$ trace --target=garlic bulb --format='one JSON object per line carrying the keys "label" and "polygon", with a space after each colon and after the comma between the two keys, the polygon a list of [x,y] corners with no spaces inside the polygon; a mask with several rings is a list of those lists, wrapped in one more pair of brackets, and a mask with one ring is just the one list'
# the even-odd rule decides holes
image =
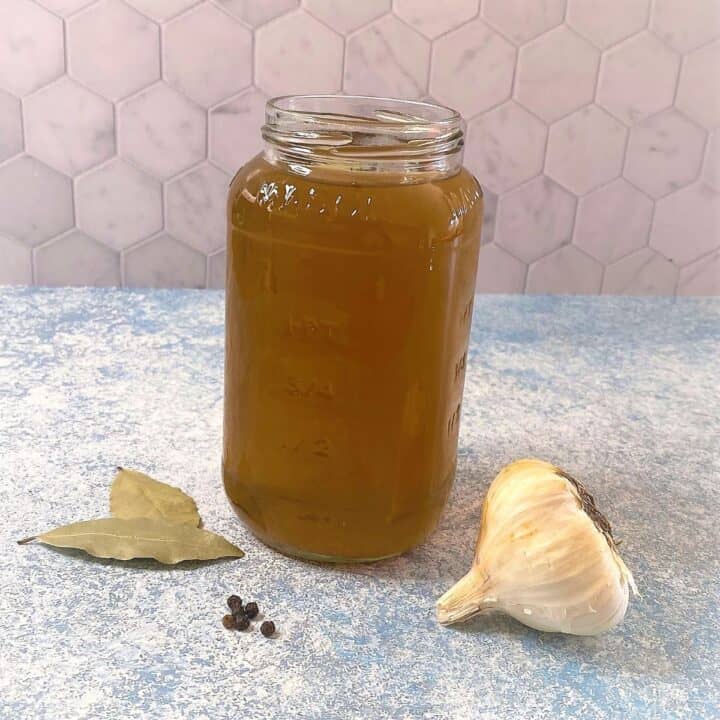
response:
{"label": "garlic bulb", "polygon": [[632,575],[618,554],[609,523],[598,510],[593,499],[578,482],[550,463],[534,459],[523,459],[512,463],[501,470],[491,485],[483,505],[481,525],[472,570],[439,599],[436,610],[439,622],[449,624],[464,620],[485,610],[497,609],[536,629],[582,635],[595,635],[612,628],[624,618],[629,598],[629,587],[637,591]]}

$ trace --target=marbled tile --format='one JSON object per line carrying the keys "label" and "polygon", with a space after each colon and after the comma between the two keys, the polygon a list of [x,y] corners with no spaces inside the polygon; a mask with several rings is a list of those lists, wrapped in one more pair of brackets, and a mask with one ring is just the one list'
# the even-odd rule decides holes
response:
{"label": "marbled tile", "polygon": [[603,279],[602,292],[606,294],[621,295],[673,295],[678,277],[678,267],[657,252],[649,248],[643,248],[607,266]]}
{"label": "marbled tile", "polygon": [[201,108],[165,84],[156,84],[118,105],[119,154],[159,179],[166,179],[199,162],[206,157],[206,115]]}
{"label": "marbled tile", "polygon": [[105,0],[74,16],[67,23],[68,73],[94,91],[111,100],[118,100],[151,84],[160,79],[160,59],[159,30],[157,25],[119,0]]}
{"label": "marbled tile", "polygon": [[681,295],[704,296],[702,295],[715,296],[720,295],[720,250],[684,267],[680,271],[677,293]]}
{"label": "marbled tile", "polygon": [[78,226],[92,236],[115,250],[121,250],[161,230],[163,225],[162,192],[160,183],[120,158],[115,158],[107,164],[80,177],[76,182],[76,218]]}
{"label": "marbled tile", "polygon": [[526,263],[532,262],[570,242],[575,214],[576,200],[574,196],[551,180],[544,176],[540,176],[504,195],[499,199],[495,230],[495,243]]}
{"label": "marbled tile", "polygon": [[263,144],[261,129],[265,119],[265,106],[268,98],[259,90],[251,89],[228,102],[214,108],[209,114],[209,159],[232,176],[250,159],[262,150]]}
{"label": "marbled tile", "polygon": [[0,163],[21,152],[23,148],[23,134],[21,110],[21,105],[19,99],[10,94],[0,90]]}
{"label": "marbled tile", "polygon": [[208,256],[208,270],[207,287],[213,289],[224,289],[226,277],[226,251],[223,250]]}
{"label": "marbled tile", "polygon": [[72,184],[70,178],[57,172],[34,158],[27,156],[20,156],[0,166],[0,233],[8,235],[31,246],[35,246],[73,226],[73,207]]}
{"label": "marbled tile", "polygon": [[495,231],[497,211],[498,196],[487,188],[482,187],[483,197],[483,223],[481,233],[481,244],[488,244],[493,242]]}
{"label": "marbled tile", "polygon": [[513,42],[519,45],[527,42],[553,28],[563,23],[566,7],[566,0],[542,0],[538,2],[525,0],[484,0],[481,4],[481,14],[486,21],[501,32]]}
{"label": "marbled tile", "polygon": [[63,16],[68,16],[93,3],[96,0],[34,0],[39,4],[56,14]]}
{"label": "marbled tile", "polygon": [[695,124],[673,109],[653,116],[631,129],[626,156],[626,161],[623,173],[625,177],[654,198],[659,198],[697,179],[702,164],[707,134]]}
{"label": "marbled tile", "polygon": [[713,128],[720,125],[720,40],[697,50],[685,57],[681,70],[676,100],[676,107],[707,128]]}
{"label": "marbled tile", "polygon": [[659,111],[672,105],[680,66],[680,57],[649,32],[645,32],[629,39],[606,53],[603,57],[600,69],[596,102],[628,125],[636,123]]}
{"label": "marbled tile", "polygon": [[[460,28],[440,38],[433,43],[432,68],[430,78],[430,91],[437,100],[457,110],[466,117],[470,117],[504,102],[510,97],[517,53],[511,44],[480,19],[466,24]],[[467,83],[467,77],[483,78],[481,82]]]}
{"label": "marbled tile", "polygon": [[255,35],[255,84],[270,96],[316,92],[331,92],[340,90],[342,83],[343,38],[306,12],[299,11],[280,18],[259,28]]}
{"label": "marbled tile", "polygon": [[0,285],[30,285],[32,281],[32,271],[31,250],[19,241],[0,235]]}
{"label": "marbled tile", "polygon": [[63,78],[32,95],[24,101],[25,135],[26,148],[29,153],[61,172],[73,176],[106,160],[115,153],[115,134],[113,110],[111,103],[86,89],[68,77]]}
{"label": "marbled tile", "polygon": [[583,196],[579,201],[572,242],[596,259],[607,265],[646,245],[653,215],[653,203],[646,195],[635,188],[623,179],[618,179]]}
{"label": "marbled tile", "polygon": [[693,0],[689,3],[685,0],[655,0],[650,26],[667,44],[681,52],[688,52],[715,38],[720,36],[720,7],[716,0]]}
{"label": "marbled tile", "polygon": [[186,288],[201,288],[206,286],[206,257],[201,253],[185,245],[169,235],[161,234],[142,243],[126,251],[123,256],[125,287],[156,288],[179,287]]}
{"label": "marbled tile", "polygon": [[596,0],[568,0],[567,15],[567,24],[598,47],[605,48],[618,42],[640,31],[646,27],[650,10],[650,0],[604,0],[600,12]]}
{"label": "marbled tile", "polygon": [[175,238],[204,253],[208,253],[218,250],[224,246],[226,238],[226,208],[230,176],[210,164],[205,164],[169,182],[166,189],[167,206],[166,215],[166,227]]}
{"label": "marbled tile", "polygon": [[217,4],[231,14],[250,26],[257,27],[281,15],[291,11],[299,6],[301,0],[216,0]]}
{"label": "marbled tile", "polygon": [[214,5],[204,4],[165,24],[163,35],[163,73],[166,81],[185,95],[204,107],[209,107],[242,90],[252,83],[252,38],[250,32],[240,23]]}
{"label": "marbled tile", "polygon": [[52,286],[120,286],[120,255],[80,231],[75,230],[53,240],[35,250],[35,283],[39,285]]}
{"label": "marbled tile", "polygon": [[393,0],[393,10],[396,15],[428,38],[432,39],[457,27],[471,19],[477,14],[479,7],[479,0],[454,0],[449,3],[442,4],[432,0]]}
{"label": "marbled tile", "polygon": [[476,283],[476,291],[481,294],[490,293],[499,293],[514,294],[523,292],[527,270],[527,265],[513,256],[495,243],[490,243],[481,247],[479,259]]}
{"label": "marbled tile", "polygon": [[340,33],[346,34],[391,11],[391,0],[364,0],[360,2],[353,0],[305,0],[303,6],[313,15]]}
{"label": "marbled tile", "polygon": [[347,93],[406,98],[420,98],[427,92],[430,54],[430,41],[392,15],[388,15],[362,29],[348,39],[344,72],[343,88]]}
{"label": "marbled tile", "polygon": [[495,193],[502,193],[541,173],[544,158],[547,129],[543,123],[515,102],[511,101],[474,119],[468,125],[468,138],[465,157],[465,161],[470,170],[475,173],[481,183]]}
{"label": "marbled tile", "polygon": [[52,81],[64,72],[63,24],[61,20],[30,0],[1,0],[0,5],[0,89],[5,89],[19,96],[25,95]]}
{"label": "marbled tile", "polygon": [[572,31],[563,26],[549,32],[521,48],[518,58],[514,95],[520,103],[546,121],[550,123],[591,102],[594,95],[600,54],[592,45]]}
{"label": "marbled tile", "polygon": [[720,226],[720,194],[704,183],[697,182],[667,196],[657,202],[650,237],[650,246],[660,251],[665,257],[679,265],[685,265],[699,258],[717,248],[717,239]]}
{"label": "marbled tile", "polygon": [[594,105],[590,105],[555,123],[550,129],[545,166],[545,173],[576,194],[583,194],[621,175],[627,132],[623,125],[603,110]]}
{"label": "marbled tile", "polygon": [[126,0],[128,4],[134,7],[140,11],[145,15],[156,21],[164,21],[176,16],[193,6],[203,2],[203,0]]}
{"label": "marbled tile", "polygon": [[572,245],[566,245],[545,256],[529,266],[526,285],[526,293],[594,294],[600,291],[602,276],[602,265]]}
{"label": "marbled tile", "polygon": [[720,193],[720,129],[715,131],[711,134],[707,144],[706,153],[704,164],[703,178],[707,184]]}

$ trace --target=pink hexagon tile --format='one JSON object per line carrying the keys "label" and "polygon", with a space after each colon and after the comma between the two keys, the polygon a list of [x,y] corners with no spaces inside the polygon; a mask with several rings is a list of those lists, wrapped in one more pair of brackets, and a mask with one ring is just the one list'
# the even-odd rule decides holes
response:
{"label": "pink hexagon tile", "polygon": [[27,94],[45,85],[63,74],[64,69],[63,21],[30,0],[1,0],[0,5],[0,88],[20,96]]}
{"label": "pink hexagon tile", "polygon": [[20,156],[0,166],[0,232],[23,242],[30,246],[35,246],[73,226],[73,209],[72,186],[70,178],[57,172],[34,158],[27,156]]}
{"label": "pink hexagon tile", "polygon": [[620,175],[622,167],[627,131],[623,125],[603,110],[594,105],[590,105],[555,123],[550,129],[545,167],[545,173],[576,194],[583,194],[611,180]]}
{"label": "pink hexagon tile", "polygon": [[263,93],[255,89],[251,89],[230,101],[214,108],[209,114],[210,130],[209,159],[219,167],[232,175],[251,158],[261,151],[263,144],[260,127],[264,124],[266,97]]}
{"label": "pink hexagon tile", "polygon": [[123,258],[125,282],[126,287],[137,287],[160,288],[168,287],[181,288],[204,288],[206,283],[206,257],[201,253],[185,245],[167,234],[161,234],[142,243],[125,252]]}
{"label": "pink hexagon tile", "polygon": [[63,78],[25,99],[24,103],[25,123],[25,142],[27,152],[63,173],[72,176],[101,163],[115,153],[115,141],[113,108],[110,103],[67,77]]}
{"label": "pink hexagon tile", "polygon": [[720,295],[720,250],[690,264],[680,270],[677,292],[679,295],[700,296]]}
{"label": "pink hexagon tile", "polygon": [[704,166],[703,178],[707,184],[720,193],[720,130],[716,130],[710,137],[708,142]]}
{"label": "pink hexagon tile", "polygon": [[66,16],[78,11],[96,0],[36,0],[36,2],[54,13],[62,16]]}
{"label": "pink hexagon tile", "polygon": [[523,293],[527,271],[527,266],[522,262],[494,243],[491,243],[482,247],[480,253],[476,283],[477,293],[506,293],[510,294]]}
{"label": "pink hexagon tile", "polygon": [[235,17],[252,27],[256,27],[268,22],[274,18],[296,9],[300,5],[300,0],[214,0],[218,5]]}
{"label": "pink hexagon tile", "polygon": [[364,0],[360,3],[355,0],[304,0],[304,7],[312,14],[338,32],[346,34],[351,32],[379,17],[390,12],[391,8],[391,0]]}
{"label": "pink hexagon tile", "polygon": [[564,25],[549,32],[521,48],[518,60],[515,82],[515,99],[547,122],[552,122],[591,102],[594,95],[600,55],[596,48]]}
{"label": "pink hexagon tile", "polygon": [[534,294],[543,293],[578,294],[596,294],[601,288],[603,269],[599,263],[573,246],[567,244],[529,266],[526,287],[526,292]]}
{"label": "pink hexagon tile", "polygon": [[[510,97],[515,66],[516,51],[510,43],[480,20],[475,20],[437,40],[433,45],[433,58],[430,82],[430,91],[437,100],[458,110],[466,117],[470,117],[502,103]],[[483,82],[467,83],[469,77],[483,78]]]}
{"label": "pink hexagon tile", "polygon": [[207,264],[207,287],[211,289],[224,289],[226,276],[226,250],[208,256]]}
{"label": "pink hexagon tile", "polygon": [[720,36],[720,6],[716,0],[662,0],[655,0],[650,26],[653,31],[669,45],[680,52],[688,52],[713,39]]}
{"label": "pink hexagon tile", "polygon": [[32,283],[32,270],[31,253],[30,249],[18,241],[0,235],[0,258],[2,258],[2,262],[0,262],[0,286],[8,284],[17,285],[17,284],[28,285]]}
{"label": "pink hexagon tile", "polygon": [[23,133],[20,101],[15,97],[8,93],[0,90],[0,163],[11,157],[21,152],[23,148]]}
{"label": "pink hexagon tile", "polygon": [[206,253],[218,250],[225,245],[227,195],[230,176],[213,166],[205,164],[173,180],[167,184],[167,229],[173,236],[187,245]]}
{"label": "pink hexagon tile", "polygon": [[579,202],[573,237],[574,244],[605,265],[614,262],[647,244],[653,212],[653,203],[647,196],[622,179],[618,179],[582,197]]}
{"label": "pink hexagon tile", "polygon": [[465,162],[481,183],[496,194],[504,192],[539,174],[542,170],[548,128],[540,120],[512,100],[501,106],[472,120],[468,125],[468,144],[466,149]]}
{"label": "pink hexagon tile", "polygon": [[164,21],[176,16],[193,6],[198,4],[204,0],[124,0],[129,4],[141,12],[148,17],[158,22]]}
{"label": "pink hexagon tile", "polygon": [[650,246],[662,253],[666,258],[681,266],[692,262],[716,249],[720,230],[720,195],[703,182],[697,182],[667,196],[657,202],[650,237]]}
{"label": "pink hexagon tile", "polygon": [[483,223],[481,231],[481,244],[488,244],[494,241],[495,227],[497,212],[498,196],[484,187],[482,188],[483,196]]}
{"label": "pink hexagon tile", "polygon": [[426,93],[428,82],[430,43],[427,39],[392,15],[388,15],[357,32],[348,39],[343,88],[347,93],[412,98],[420,98]]}
{"label": "pink hexagon tile", "polygon": [[252,83],[252,40],[250,32],[240,23],[214,5],[201,5],[166,24],[163,31],[163,73],[168,83],[199,104],[208,107],[240,91]]}
{"label": "pink hexagon tile", "polygon": [[664,295],[673,294],[678,276],[678,268],[671,262],[658,253],[649,248],[643,248],[607,266],[605,272],[602,287],[603,294],[626,295]]}
{"label": "pink hexagon tile", "polygon": [[568,25],[600,48],[606,48],[644,29],[647,25],[650,9],[650,0],[604,0],[601,11],[598,7],[597,0],[568,0],[567,17]]}
{"label": "pink hexagon tile", "polygon": [[315,92],[332,92],[340,89],[342,82],[343,39],[338,34],[306,12],[299,11],[281,17],[259,28],[255,35],[255,84],[270,96]]}
{"label": "pink hexagon tile", "polygon": [[35,251],[35,280],[37,284],[49,286],[116,286],[120,284],[120,255],[77,230],[67,234],[52,240]]}
{"label": "pink hexagon tile", "polygon": [[672,105],[680,64],[680,57],[648,31],[626,41],[605,54],[601,63],[596,102],[628,125],[638,122],[652,114]]}
{"label": "pink hexagon tile", "polygon": [[566,9],[566,0],[544,0],[540,2],[528,2],[528,0],[483,0],[481,10],[482,17],[491,25],[497,29],[513,42],[519,45],[524,43],[559,25],[563,22]]}
{"label": "pink hexagon tile", "polygon": [[676,110],[669,110],[649,118],[632,128],[628,144],[624,172],[624,176],[638,187],[653,197],[658,198],[694,181],[698,177],[702,163],[706,138],[706,133]]}
{"label": "pink hexagon tile", "polygon": [[495,243],[526,263],[532,262],[570,242],[576,206],[576,198],[547,177],[541,176],[502,196],[499,201],[495,229]]}
{"label": "pink hexagon tile", "polygon": [[690,117],[708,128],[720,127],[720,40],[706,46],[688,55],[684,59],[680,75],[676,101],[676,106]]}
{"label": "pink hexagon tile", "polygon": [[76,183],[76,213],[78,226],[92,236],[115,250],[121,250],[159,231],[163,224],[161,184],[122,159],[116,158],[106,164],[80,177]]}
{"label": "pink hexagon tile", "polygon": [[206,155],[206,115],[200,107],[167,85],[157,84],[118,105],[119,147],[120,155],[159,179],[166,179],[186,169],[204,159]]}
{"label": "pink hexagon tile", "polygon": [[450,3],[439,3],[434,0],[394,0],[393,9],[396,15],[430,39],[435,38],[459,26],[472,18],[477,14],[479,7],[479,0],[454,0]]}
{"label": "pink hexagon tile", "polygon": [[68,19],[67,25],[68,67],[69,74],[89,88],[110,100],[117,100],[153,83],[160,78],[159,29],[157,25],[119,0],[105,0]]}

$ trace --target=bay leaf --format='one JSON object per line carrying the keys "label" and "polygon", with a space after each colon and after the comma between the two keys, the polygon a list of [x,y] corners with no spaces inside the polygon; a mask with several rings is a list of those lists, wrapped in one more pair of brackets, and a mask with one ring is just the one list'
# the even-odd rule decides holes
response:
{"label": "bay leaf", "polygon": [[156,480],[141,472],[119,467],[110,490],[110,512],[115,518],[133,518],[142,517],[163,519],[169,522],[199,526],[201,521],[195,501],[180,489]]}
{"label": "bay leaf", "polygon": [[209,531],[186,524],[178,524],[155,518],[105,518],[73,523],[18,542],[22,544],[34,540],[56,547],[80,549],[95,557],[125,560],[136,558],[152,558],[164,564],[174,564],[188,560],[207,560],[225,557],[244,557],[243,551],[222,537]]}

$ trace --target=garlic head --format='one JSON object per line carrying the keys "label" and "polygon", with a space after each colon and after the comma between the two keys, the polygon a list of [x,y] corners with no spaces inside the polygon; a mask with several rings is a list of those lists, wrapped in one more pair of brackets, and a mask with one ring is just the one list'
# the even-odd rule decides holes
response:
{"label": "garlic head", "polygon": [[505,466],[492,483],[483,504],[480,532],[471,571],[438,600],[436,608],[438,620],[444,624],[459,622],[486,610],[499,610],[535,629],[581,635],[595,635],[610,629],[624,618],[629,599],[629,588],[637,591],[632,575],[620,557],[613,539],[610,525],[581,484],[551,463],[535,459],[522,459]]}

